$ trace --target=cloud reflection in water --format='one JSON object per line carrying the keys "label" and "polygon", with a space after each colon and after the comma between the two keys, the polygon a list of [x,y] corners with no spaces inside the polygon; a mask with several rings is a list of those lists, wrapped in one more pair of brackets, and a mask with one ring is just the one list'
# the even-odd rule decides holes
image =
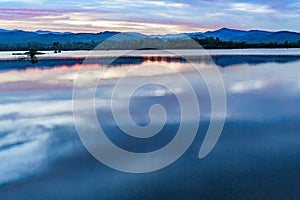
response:
{"label": "cloud reflection in water", "polygon": [[[0,103],[0,185],[26,180],[29,177],[37,176],[41,173],[46,173],[54,168],[60,158],[78,157],[83,150],[74,128],[72,112],[72,85],[78,69],[77,63],[75,67],[57,67],[49,69],[41,69],[37,68],[20,71],[9,70],[0,73],[0,90],[1,96]],[[300,87],[299,61],[279,63],[240,64],[220,69],[224,81],[228,98],[228,109],[227,124],[234,123],[235,121],[268,123],[279,120],[299,119],[300,115],[299,111]],[[154,101],[161,100],[170,107],[168,115],[168,122],[176,124],[178,120],[178,109],[172,109],[176,104],[170,100],[170,92],[161,87],[149,86],[139,90],[136,94],[137,99],[131,104],[132,117],[140,122],[147,120],[147,113],[142,108]],[[107,116],[102,122],[108,126],[113,125],[108,111],[110,104],[109,98],[115,82],[114,78],[118,78],[136,65],[117,66],[111,68],[102,84],[101,90],[97,90],[96,103],[97,113]],[[193,85],[197,89],[201,110],[201,116],[205,121],[210,117],[209,100],[205,86],[201,84],[190,71],[186,70],[185,62],[163,62],[167,65],[188,74]],[[172,74],[166,74],[162,71],[152,70],[158,63],[152,63],[148,61],[144,63],[145,73],[136,78],[145,78],[153,76],[176,84],[176,80],[172,80]],[[226,156],[226,152],[219,151],[226,149],[223,145],[229,141],[230,145],[237,146],[245,141],[238,139],[227,140],[220,143],[215,152]],[[284,149],[292,142],[277,135],[274,139],[274,144],[268,148],[273,151],[276,145]],[[98,76],[92,76],[99,66],[93,66],[83,66],[90,70],[91,79],[97,80]],[[117,108],[121,115],[126,106],[122,104],[122,96]],[[118,173],[110,178],[116,185],[120,181]],[[225,137],[229,137],[232,132],[233,136],[235,132],[231,130],[225,133]],[[179,85],[177,92],[184,92]],[[98,177],[105,177],[100,171]],[[239,152],[235,152],[235,156],[239,157]],[[88,185],[89,181],[82,175]],[[248,155],[254,152],[249,149]],[[299,130],[295,128],[295,133]],[[279,137],[282,142],[278,141]]]}

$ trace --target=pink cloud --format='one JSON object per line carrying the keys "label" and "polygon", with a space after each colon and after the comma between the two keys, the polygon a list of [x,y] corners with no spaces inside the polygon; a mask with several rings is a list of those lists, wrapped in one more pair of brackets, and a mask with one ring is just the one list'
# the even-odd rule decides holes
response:
{"label": "pink cloud", "polygon": [[0,8],[1,13],[2,12],[7,11],[13,12],[11,13],[16,12],[32,12],[49,13],[58,13],[75,12],[81,11],[83,10],[69,9],[36,9],[20,8]]}
{"label": "pink cloud", "polygon": [[59,10],[49,9],[33,9],[15,8],[0,8],[0,19],[9,20],[22,20],[31,19],[36,17],[49,16],[58,16],[58,17],[65,13],[70,13],[75,11],[73,10],[69,10],[63,9]]}
{"label": "pink cloud", "polygon": [[62,14],[75,13],[112,13],[111,11],[107,11],[91,9],[38,9],[18,8],[0,8],[0,19],[11,20],[24,20],[33,18],[37,17],[48,16],[56,16],[58,17],[62,15]]}
{"label": "pink cloud", "polygon": [[133,19],[129,19],[124,21],[130,22],[145,23],[157,24],[170,25],[189,26],[187,27],[199,27],[199,25],[202,25],[198,23],[186,22],[185,22],[170,20],[166,20],[160,19],[162,20],[148,19],[141,19],[137,18]]}

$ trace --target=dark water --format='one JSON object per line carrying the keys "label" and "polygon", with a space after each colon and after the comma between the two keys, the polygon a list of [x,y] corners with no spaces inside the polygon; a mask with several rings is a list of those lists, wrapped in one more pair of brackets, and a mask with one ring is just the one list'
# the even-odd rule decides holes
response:
{"label": "dark water", "polygon": [[[209,94],[192,73],[186,72],[196,90],[201,110],[201,119],[198,133],[193,143],[184,155],[171,165],[158,171],[144,174],[130,174],[117,171],[102,164],[90,155],[81,142],[75,128],[72,109],[72,96],[73,82],[80,67],[82,67],[83,60],[42,60],[36,67],[24,61],[0,61],[0,70],[0,199],[300,199],[300,191],[300,56],[217,56],[212,58],[218,67],[223,78],[227,96],[227,113],[225,125],[218,143],[209,155],[203,159],[198,159],[198,153],[208,126],[210,109]],[[174,138],[180,119],[176,97],[165,88],[154,86],[145,87],[138,90],[130,106],[133,120],[140,125],[149,123],[148,108],[157,102],[164,106],[168,114],[167,123],[160,133],[147,141],[143,141],[124,136],[114,123],[109,107],[111,93],[117,79],[130,69],[141,65],[146,69],[141,78],[154,75],[176,84],[176,80],[171,75],[151,70],[152,66],[160,64],[173,67],[184,73],[186,64],[184,60],[176,58],[124,58],[117,60],[105,78],[104,86],[96,91],[97,116],[112,141],[124,149],[137,152],[146,152],[159,149]],[[97,64],[83,65],[92,75],[97,69]],[[125,106],[121,101],[118,108],[121,115]],[[193,62],[202,63],[201,58],[194,57]]]}

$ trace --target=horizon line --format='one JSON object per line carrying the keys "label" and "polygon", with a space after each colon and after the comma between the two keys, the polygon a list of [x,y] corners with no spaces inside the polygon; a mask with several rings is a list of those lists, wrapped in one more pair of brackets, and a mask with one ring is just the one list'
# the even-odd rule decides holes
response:
{"label": "horizon line", "polygon": [[273,30],[255,29],[241,29],[229,27],[225,27],[224,25],[224,27],[220,27],[215,29],[206,29],[206,31],[195,31],[187,32],[189,31],[183,32],[173,33],[155,34],[147,34],[136,31],[117,31],[105,30],[97,32],[92,32],[94,31],[89,32],[85,32],[77,31],[79,32],[69,31],[57,31],[49,29],[28,30],[22,29],[11,29],[1,28],[0,26],[0,30],[11,31],[16,31],[33,32],[35,33],[40,31],[43,32],[62,33],[62,34],[66,33],[77,34],[94,34],[106,32],[126,33],[138,33],[149,36],[154,35],[172,35],[188,33],[206,33],[212,31],[216,31],[224,29],[240,31],[258,31],[275,32],[273,33],[280,32],[287,32],[300,33],[300,32],[291,30]]}

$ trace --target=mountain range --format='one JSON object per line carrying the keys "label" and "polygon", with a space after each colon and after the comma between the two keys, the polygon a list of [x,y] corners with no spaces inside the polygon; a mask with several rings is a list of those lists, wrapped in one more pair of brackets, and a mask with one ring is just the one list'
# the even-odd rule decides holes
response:
{"label": "mountain range", "polygon": [[[210,37],[218,38],[223,41],[244,42],[251,44],[262,43],[271,43],[269,42],[278,43],[284,43],[285,41],[292,42],[298,42],[300,39],[300,33],[287,31],[283,31],[275,32],[259,30],[252,30],[248,31],[231,29],[223,28],[215,31],[188,33],[175,34],[157,35],[146,35],[135,32],[126,32],[121,34],[113,39],[117,41],[133,40],[137,40],[149,38],[157,38],[166,41],[170,39],[182,39],[187,37],[187,36],[200,39]],[[104,40],[115,35],[119,34],[119,32],[112,32],[108,31],[97,33],[82,33],[60,32],[45,31],[41,30],[33,32],[20,30],[10,30],[0,29],[0,44],[15,44],[34,43],[51,44],[54,42],[59,41],[60,43],[75,42],[99,42]]]}

